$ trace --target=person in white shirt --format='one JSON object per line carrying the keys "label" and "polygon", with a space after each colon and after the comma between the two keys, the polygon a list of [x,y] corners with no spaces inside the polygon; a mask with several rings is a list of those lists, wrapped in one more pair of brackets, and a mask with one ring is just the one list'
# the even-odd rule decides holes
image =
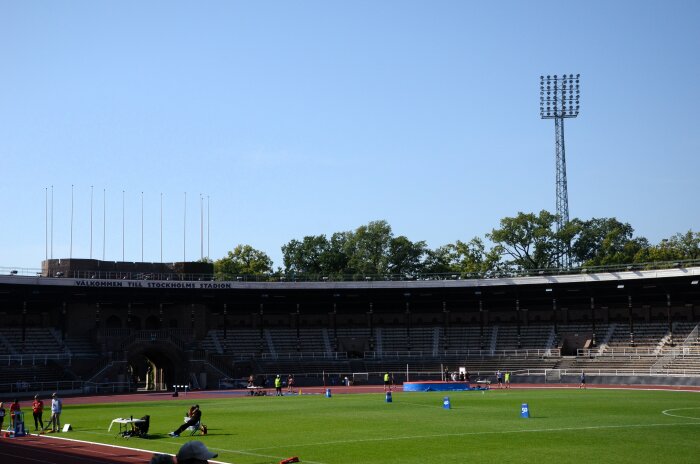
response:
{"label": "person in white shirt", "polygon": [[57,393],[54,392],[52,395],[51,412],[51,421],[52,432],[60,432],[60,415],[62,411],[62,401],[58,398]]}

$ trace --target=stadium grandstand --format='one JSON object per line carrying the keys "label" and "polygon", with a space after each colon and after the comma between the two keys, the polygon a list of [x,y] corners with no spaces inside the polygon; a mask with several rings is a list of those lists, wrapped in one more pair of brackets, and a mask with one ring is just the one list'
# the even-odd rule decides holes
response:
{"label": "stadium grandstand", "polygon": [[34,275],[10,269],[0,270],[0,391],[26,395],[57,390],[82,394],[152,390],[171,391],[176,385],[198,390],[243,387],[251,374],[261,386],[275,374],[294,375],[298,386],[335,384],[346,377],[357,383],[380,383],[384,372],[391,371],[396,381],[443,378],[445,372],[465,368],[474,379],[492,380],[496,370],[513,372],[512,382],[575,382],[584,370],[590,382],[678,385],[700,385],[700,262],[679,262],[650,266],[570,270],[561,274],[548,271],[496,276],[356,276],[346,279],[276,275],[264,279],[241,276],[231,281],[215,280],[211,263],[118,263],[89,260],[49,260]]}

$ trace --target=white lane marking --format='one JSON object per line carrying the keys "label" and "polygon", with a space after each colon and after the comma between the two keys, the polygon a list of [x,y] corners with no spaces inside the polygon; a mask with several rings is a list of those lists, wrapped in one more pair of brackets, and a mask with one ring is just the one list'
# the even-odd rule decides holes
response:
{"label": "white lane marking", "polygon": [[689,419],[698,420],[700,420],[700,415],[698,416],[688,416],[675,414],[671,414],[670,411],[674,411],[695,410],[699,410],[700,408],[700,407],[689,407],[685,408],[678,408],[670,409],[662,411],[662,414],[673,417]]}

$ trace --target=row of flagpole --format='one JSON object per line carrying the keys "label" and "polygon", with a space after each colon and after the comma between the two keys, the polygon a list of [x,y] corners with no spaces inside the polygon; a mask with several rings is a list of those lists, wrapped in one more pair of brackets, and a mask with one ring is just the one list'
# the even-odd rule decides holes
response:
{"label": "row of flagpole", "polygon": [[[50,199],[49,196],[49,187],[45,187],[45,260],[53,259],[54,251],[54,186],[50,185]],[[210,257],[210,195],[199,194],[200,208],[200,258],[204,260],[204,240],[205,224],[204,200],[206,196],[206,225],[207,257]],[[122,189],[122,261],[125,261],[126,213],[126,191]],[[94,186],[90,186],[90,234],[89,259],[93,259],[93,222]],[[69,259],[73,258],[74,195],[74,186],[72,183],[71,191],[70,234]],[[184,192],[183,213],[183,262],[186,262],[187,200],[187,192]],[[102,260],[106,260],[106,211],[107,207],[106,196],[106,189],[103,189],[103,233]],[[144,262],[144,193],[142,190],[141,195],[141,261]],[[163,262],[163,194],[161,191],[160,196],[160,262]]]}

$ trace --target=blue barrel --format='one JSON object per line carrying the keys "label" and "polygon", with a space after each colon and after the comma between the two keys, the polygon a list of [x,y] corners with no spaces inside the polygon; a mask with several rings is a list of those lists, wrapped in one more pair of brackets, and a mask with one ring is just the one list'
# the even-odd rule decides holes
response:
{"label": "blue barrel", "polygon": [[524,418],[528,418],[530,417],[529,412],[529,407],[527,403],[523,403],[521,407],[521,417]]}
{"label": "blue barrel", "polygon": [[389,391],[386,392],[386,397],[385,401],[388,403],[391,403],[392,401],[392,393]]}
{"label": "blue barrel", "polygon": [[331,395],[331,390],[332,389],[328,388],[327,387],[325,395],[327,398],[331,398],[332,394]]}
{"label": "blue barrel", "polygon": [[451,409],[450,397],[446,396],[443,401],[443,408],[446,409]]}

